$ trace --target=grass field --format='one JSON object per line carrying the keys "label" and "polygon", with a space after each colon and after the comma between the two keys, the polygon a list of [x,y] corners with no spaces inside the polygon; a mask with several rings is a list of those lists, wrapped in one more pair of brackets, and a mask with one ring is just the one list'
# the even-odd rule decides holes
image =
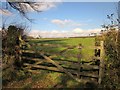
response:
{"label": "grass field", "polygon": [[[31,44],[34,44],[35,46],[34,48],[34,45],[31,49],[38,51],[42,50],[43,51],[46,53],[50,54],[51,55],[55,55],[58,57],[56,58],[61,58],[71,60],[77,61],[77,53],[78,55],[80,51],[77,47],[80,44],[82,44],[82,59],[85,60],[91,60],[92,56],[93,58],[94,52],[94,45],[95,39],[93,38],[61,38],[63,39],[59,38],[55,39],[57,38],[53,39],[37,39],[29,40],[30,45]],[[63,50],[67,48],[68,47],[75,47],[74,49],[68,49],[63,53],[59,53]]]}

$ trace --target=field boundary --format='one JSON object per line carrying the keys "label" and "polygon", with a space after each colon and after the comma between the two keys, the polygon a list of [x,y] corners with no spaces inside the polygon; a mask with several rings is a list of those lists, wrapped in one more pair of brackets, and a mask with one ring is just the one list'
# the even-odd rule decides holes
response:
{"label": "field boundary", "polygon": [[94,63],[99,63],[96,65],[91,64],[88,62],[89,63],[85,63],[81,62],[81,53],[80,53],[82,49],[82,48],[79,44],[78,48],[80,51],[78,54],[78,61],[72,61],[74,62],[67,60],[69,61],[65,60],[67,61],[61,60],[54,60],[50,57],[52,56],[46,56],[44,52],[40,51],[38,52],[27,50],[22,50],[22,53],[37,53],[37,55],[41,56],[38,58],[31,58],[24,56],[22,56],[22,60],[24,60],[24,64],[23,65],[24,69],[30,72],[33,72],[39,69],[46,70],[47,70],[63,73],[67,74],[67,75],[78,82],[81,82],[81,79],[83,83],[84,77],[91,78],[96,80],[98,84],[101,84],[101,82],[103,75],[104,61],[103,63],[104,52],[103,43],[105,42],[101,41],[101,45],[100,46],[96,46],[95,51],[95,58],[94,58],[95,60],[91,62]]}

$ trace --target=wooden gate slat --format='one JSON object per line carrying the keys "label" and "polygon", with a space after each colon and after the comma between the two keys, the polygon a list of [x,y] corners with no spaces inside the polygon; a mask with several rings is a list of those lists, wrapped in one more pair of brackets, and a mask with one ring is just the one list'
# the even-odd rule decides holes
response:
{"label": "wooden gate slat", "polygon": [[[53,60],[53,61],[58,63],[60,65],[65,65],[66,67],[77,68],[78,66],[78,64],[76,63],[64,61],[60,60],[62,61]],[[80,67],[84,67],[83,68],[88,70],[93,69],[99,69],[99,66],[98,65],[94,65],[84,64],[80,64],[79,68]],[[36,61],[36,64],[38,62],[39,64],[40,61],[44,62],[51,63],[51,62],[44,60],[46,59],[33,58],[23,57],[23,59],[28,60]]]}
{"label": "wooden gate slat", "polygon": [[[40,69],[49,70],[59,72],[61,72],[66,73],[64,71],[60,70],[56,67],[51,67],[39,65],[29,64],[25,63],[24,65],[28,67],[25,68],[30,67],[29,70],[31,68],[35,68]],[[87,77],[98,78],[98,75],[94,75],[90,72],[81,72],[80,75],[85,76]],[[70,72],[70,73],[75,75],[79,72],[78,71],[70,69],[67,69],[68,72]],[[67,70],[65,69],[63,69],[65,70]]]}
{"label": "wooden gate slat", "polygon": [[67,74],[69,76],[75,80],[79,82],[81,82],[80,79],[79,79],[75,77],[69,72],[66,70],[61,66],[48,57],[46,56],[42,53],[39,54],[41,55],[48,61],[49,61],[54,65],[60,70],[61,70]]}

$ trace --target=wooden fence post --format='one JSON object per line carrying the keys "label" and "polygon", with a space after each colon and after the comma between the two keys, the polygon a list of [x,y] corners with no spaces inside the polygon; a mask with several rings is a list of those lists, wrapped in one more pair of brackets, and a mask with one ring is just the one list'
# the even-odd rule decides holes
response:
{"label": "wooden fence post", "polygon": [[78,77],[78,78],[82,78],[80,77],[81,67],[81,61],[82,53],[81,55],[82,48],[82,44],[80,44],[79,43],[78,48],[79,51],[77,56],[78,60],[78,75],[77,73]]}
{"label": "wooden fence post", "polygon": [[104,53],[105,55],[104,50],[104,41],[101,41],[100,44],[101,48],[100,59],[99,72],[99,74],[98,83],[101,84],[103,76],[104,76]]}
{"label": "wooden fence post", "polygon": [[22,52],[24,49],[23,50],[23,45],[25,45],[25,41],[23,39],[22,41],[22,36],[20,35],[18,36],[19,42],[19,62],[21,67],[22,63]]}

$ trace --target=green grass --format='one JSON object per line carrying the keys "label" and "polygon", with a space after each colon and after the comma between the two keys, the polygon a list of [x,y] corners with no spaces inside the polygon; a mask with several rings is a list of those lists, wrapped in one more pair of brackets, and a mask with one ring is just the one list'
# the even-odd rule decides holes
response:
{"label": "green grass", "polygon": [[[82,49],[82,59],[85,60],[91,60],[91,58],[94,54],[94,45],[95,39],[93,38],[57,38],[57,39],[55,38],[53,39],[35,39],[29,40],[30,45],[31,44],[35,44],[36,45],[32,47],[33,50],[37,50],[37,51],[41,50],[51,55],[55,55],[54,54],[58,56],[56,57],[61,57],[65,59],[72,59],[76,61],[77,59],[77,54],[79,53],[79,49],[75,48],[76,49],[70,49],[65,52],[61,55],[60,52],[70,46],[76,46],[76,47],[80,44],[82,44],[83,48]],[[44,44],[48,44],[48,46],[44,46]],[[42,44],[43,46],[38,45],[38,44]],[[50,47],[49,45],[50,43]]]}

